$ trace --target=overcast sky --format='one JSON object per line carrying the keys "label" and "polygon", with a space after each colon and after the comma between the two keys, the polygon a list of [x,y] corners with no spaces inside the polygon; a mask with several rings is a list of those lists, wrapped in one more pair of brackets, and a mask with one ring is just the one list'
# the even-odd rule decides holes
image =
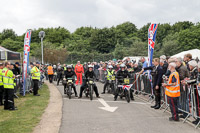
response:
{"label": "overcast sky", "polygon": [[76,28],[83,26],[89,26],[101,28],[115,26],[124,22],[129,21],[136,24],[137,28],[141,28],[141,27],[149,22],[164,23],[168,23],[172,24],[178,21],[191,21],[195,23],[200,21],[200,0],[0,0],[0,32],[6,28],[11,28],[15,30],[18,35],[22,35],[27,29],[32,29],[42,27],[44,28],[49,27],[56,27],[61,26],[67,28],[71,32],[75,31]]}

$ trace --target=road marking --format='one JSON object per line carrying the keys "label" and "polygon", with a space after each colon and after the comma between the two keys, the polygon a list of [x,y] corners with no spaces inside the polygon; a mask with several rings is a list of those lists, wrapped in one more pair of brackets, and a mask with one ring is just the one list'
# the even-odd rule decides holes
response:
{"label": "road marking", "polygon": [[[105,102],[112,103],[128,103],[125,101],[107,101]],[[129,102],[132,104],[140,104],[144,105],[146,104],[150,104],[152,103],[148,103],[138,102]]]}
{"label": "road marking", "polygon": [[[69,100],[76,101],[89,102],[93,102],[91,101],[95,102],[99,102],[99,100],[92,100],[92,101],[88,99],[75,99],[63,98],[63,99],[67,100],[71,101]],[[151,104],[152,103],[144,102],[137,102],[131,101],[129,104],[139,104],[143,105],[147,104]],[[111,103],[117,103],[128,104],[126,101],[106,101],[104,102]]]}
{"label": "road marking", "polygon": [[105,107],[99,107],[99,108],[109,112],[113,112],[112,113],[119,107],[112,107],[107,104],[105,100],[104,102],[104,99],[100,98],[97,100]]}
{"label": "road marking", "polygon": [[94,100],[84,99],[75,99],[63,98],[65,99],[71,101],[69,100],[76,101],[81,101],[92,102],[90,101],[100,102],[98,100]]}

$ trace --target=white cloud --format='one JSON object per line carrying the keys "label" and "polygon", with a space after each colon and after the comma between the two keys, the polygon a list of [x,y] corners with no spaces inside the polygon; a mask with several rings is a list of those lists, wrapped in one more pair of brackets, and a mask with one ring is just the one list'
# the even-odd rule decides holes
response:
{"label": "white cloud", "polygon": [[42,27],[55,27],[62,26],[66,28],[72,32],[77,28],[83,26],[90,26],[102,28],[103,27],[108,27],[115,26],[126,21],[129,21],[135,24],[139,28],[149,22],[166,23],[170,23],[172,24],[178,21],[184,21],[188,20],[195,23],[200,21],[200,1],[198,0],[158,0],[98,0],[19,0],[8,0],[6,1],[0,1],[0,20],[1,24],[0,27],[0,31],[6,28],[11,28],[15,30],[17,34],[21,35],[28,29],[32,29]]}

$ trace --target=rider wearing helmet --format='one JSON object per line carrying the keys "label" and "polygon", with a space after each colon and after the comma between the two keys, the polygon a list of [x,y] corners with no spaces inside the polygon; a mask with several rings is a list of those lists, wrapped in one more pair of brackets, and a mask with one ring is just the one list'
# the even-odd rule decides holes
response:
{"label": "rider wearing helmet", "polygon": [[[128,78],[126,77],[130,78],[131,78],[131,77],[130,73],[126,70],[126,65],[125,64],[121,64],[120,66],[120,70],[117,72],[116,77],[118,80],[118,84],[121,83],[123,83],[123,79],[121,78]],[[118,93],[115,93],[114,99],[116,102],[118,95]],[[134,100],[132,92],[132,90],[130,94],[131,100]],[[121,88],[118,87],[117,89],[119,90]]]}
{"label": "rider wearing helmet", "polygon": [[[80,89],[80,93],[79,98],[82,98],[82,93],[87,86],[88,77],[89,78],[94,78],[95,77],[96,79],[96,76],[93,70],[93,66],[92,65],[88,65],[88,69],[85,73],[85,75],[86,81],[85,79]],[[94,84],[94,90],[97,98],[101,98],[99,96],[98,90],[96,84]]]}
{"label": "rider wearing helmet", "polygon": [[109,81],[111,78],[115,73],[114,69],[113,71],[113,66],[111,65],[109,65],[107,70],[106,73],[107,73],[106,76],[107,74],[106,80],[107,78],[105,85],[104,83],[104,88],[102,93],[100,94],[105,94],[106,87],[109,85]]}
{"label": "rider wearing helmet", "polygon": [[[76,77],[76,75],[75,72],[72,70],[72,66],[70,65],[67,66],[67,68],[66,68],[67,70],[65,71],[65,77],[67,79],[67,78],[73,78],[73,77]],[[78,97],[75,85],[73,84],[72,88],[74,89],[75,96]],[[66,84],[64,84],[64,88],[66,88]],[[66,92],[64,92],[66,94]],[[65,90],[65,89],[64,90]]]}
{"label": "rider wearing helmet", "polygon": [[57,74],[58,78],[57,85],[58,86],[60,81],[62,78],[62,74],[63,70],[61,66],[62,65],[59,65],[57,70]]}

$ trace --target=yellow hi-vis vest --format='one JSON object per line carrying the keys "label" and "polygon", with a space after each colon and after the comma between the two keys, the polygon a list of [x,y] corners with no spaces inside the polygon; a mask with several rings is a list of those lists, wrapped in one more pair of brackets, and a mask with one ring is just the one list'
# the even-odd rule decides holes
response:
{"label": "yellow hi-vis vest", "polygon": [[4,69],[0,69],[0,86],[3,86],[3,81],[2,70]]}
{"label": "yellow hi-vis vest", "polygon": [[14,75],[12,71],[5,67],[6,68],[3,68],[2,72],[3,80],[3,84],[5,89],[14,89],[14,80],[13,75]]}
{"label": "yellow hi-vis vest", "polygon": [[175,76],[176,80],[176,85],[174,86],[166,86],[165,94],[170,97],[179,97],[180,95],[180,81],[178,72],[173,72],[169,77],[169,81],[168,81],[170,85],[172,82],[172,77]]}
{"label": "yellow hi-vis vest", "polygon": [[35,65],[31,70],[32,79],[35,79],[40,80],[40,71],[39,70]]}
{"label": "yellow hi-vis vest", "polygon": [[114,70],[111,71],[111,73],[108,69],[107,72],[107,80],[110,80],[111,77],[109,76],[112,76],[114,74]]}

